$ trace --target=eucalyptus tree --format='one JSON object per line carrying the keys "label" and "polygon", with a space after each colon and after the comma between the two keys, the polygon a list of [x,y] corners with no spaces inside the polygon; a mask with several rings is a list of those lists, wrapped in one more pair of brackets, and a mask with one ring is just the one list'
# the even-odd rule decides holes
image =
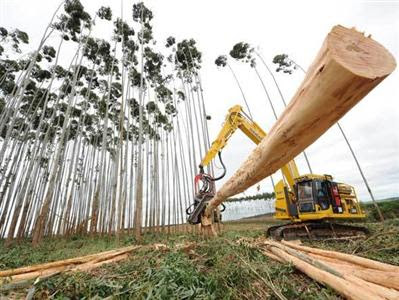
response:
{"label": "eucalyptus tree", "polygon": [[284,54],[279,54],[274,57],[272,62],[274,63],[272,64],[277,64],[277,67],[275,71],[278,72],[282,71],[284,73],[288,74],[292,74],[295,70],[299,69],[305,73],[307,72],[299,65],[294,61],[287,56],[289,55],[282,53]]}
{"label": "eucalyptus tree", "polygon": [[[194,93],[200,93],[193,82],[200,68],[201,56],[193,40],[185,40],[178,44],[172,60],[166,60],[156,47],[152,34],[152,12],[141,3],[133,5],[133,21],[140,27],[137,31],[121,18],[114,18],[110,8],[101,7],[93,19],[78,0],[66,0],[63,5],[63,11],[45,32],[37,51],[16,59],[11,58],[23,51],[20,45],[28,41],[27,33],[0,28],[0,155],[5,158],[0,164],[0,235],[10,240],[32,235],[34,246],[45,236],[92,232],[111,233],[134,225],[138,234],[142,225],[143,182],[146,186],[146,225],[178,223],[177,201],[181,202],[179,215],[183,216],[181,193],[187,193],[192,184],[188,182],[186,155],[188,150],[193,163],[201,145],[205,146],[200,131],[204,137],[204,104],[194,102]],[[96,17],[113,24],[112,41],[103,40],[92,35]],[[70,62],[67,68],[58,63],[63,48],[72,49]],[[172,71],[182,78],[183,88],[178,94],[170,86],[174,81]],[[52,34],[59,35],[58,47],[44,43]],[[184,104],[185,117],[178,121],[179,101]],[[171,178],[174,173],[183,174],[185,185],[177,184],[178,178]],[[183,119],[186,126],[186,138],[182,137],[179,125]],[[172,37],[167,40],[167,49],[176,43]],[[193,148],[185,144],[194,142],[194,137],[198,138]],[[130,184],[128,179],[135,180],[137,184]],[[146,160],[142,155],[144,149]]]}
{"label": "eucalyptus tree", "polygon": [[[195,39],[186,39],[176,44],[176,51],[174,57],[176,71],[181,84],[182,89],[175,90],[175,106],[179,103],[184,104],[186,114],[177,120],[177,125],[182,125],[182,127],[178,126],[176,134],[176,138],[182,140],[182,133],[186,131],[186,139],[180,143],[180,153],[183,156],[181,169],[182,179],[185,183],[181,192],[184,192],[185,207],[188,207],[190,200],[194,195],[194,191],[192,183],[197,172],[197,166],[204,153],[208,150],[209,145],[207,145],[204,138],[207,134],[206,119],[204,116],[204,109],[201,109],[201,97],[202,89],[200,85],[199,75],[202,61],[202,53],[198,50]],[[175,42],[174,38],[170,37],[167,41],[167,46],[170,46],[171,42]],[[183,215],[182,203],[180,202],[181,215]],[[184,157],[187,153],[188,162]]]}
{"label": "eucalyptus tree", "polygon": [[[188,153],[190,161],[191,170],[190,172],[193,177],[196,172],[197,165],[200,158],[196,156],[196,150],[201,147],[198,140],[195,142],[195,134],[194,122],[198,129],[198,123],[189,116],[194,115],[192,105],[192,95],[190,89],[190,84],[193,80],[193,76],[197,73],[200,67],[202,54],[196,48],[194,39],[184,40],[178,43],[174,58],[177,75],[183,88],[182,92],[184,96],[185,112],[185,126],[187,138]],[[194,53],[194,55],[190,56],[190,52]]]}
{"label": "eucalyptus tree", "polygon": [[73,106],[76,101],[77,91],[76,86],[82,73],[81,70],[81,66],[83,55],[79,58],[79,53],[84,42],[84,39],[78,38],[78,34],[81,34],[84,28],[90,30],[92,23],[90,15],[86,12],[79,1],[67,1],[64,7],[66,14],[62,14],[59,22],[54,24],[56,28],[64,32],[64,39],[70,37],[72,41],[78,42],[78,55],[76,58],[76,62],[75,71],[68,87],[64,92],[67,99],[67,108],[65,112],[60,136],[58,140],[57,148],[54,156],[53,163],[49,176],[49,181],[47,190],[33,233],[32,244],[35,246],[40,242],[44,234],[46,221],[48,217],[51,202],[53,198],[57,179],[61,174],[59,166],[59,162],[65,152],[68,137],[66,132],[73,126],[74,120],[70,120],[73,110]]}
{"label": "eucalyptus tree", "polygon": [[[21,98],[17,112],[13,113],[15,117],[11,122],[7,122],[8,128],[3,136],[2,149],[6,149],[9,140],[20,141],[26,145],[31,145],[31,143],[25,142],[35,138],[37,142],[43,139],[41,132],[56,132],[56,128],[49,123],[49,117],[53,115],[56,107],[55,98],[60,99],[53,93],[49,92],[55,76],[53,70],[47,70],[42,68],[39,63],[44,59],[50,63],[54,57],[56,52],[53,47],[45,45],[30,58],[30,69],[22,68],[15,70],[25,74],[30,71],[30,78],[26,80],[28,83],[21,82],[24,88],[12,88],[15,90],[19,90],[24,94]],[[14,189],[14,200],[18,192],[19,192],[18,201],[13,203],[12,210],[3,209],[2,220],[5,214],[13,215],[11,226],[8,234],[9,238],[13,237],[16,224],[18,220],[20,208],[22,204],[22,197],[25,195],[23,187],[20,191]],[[38,151],[35,146],[40,145],[36,142],[34,147],[29,146],[27,154],[28,159],[33,163],[36,158]],[[29,181],[30,167],[28,172],[22,173],[19,171],[15,171],[18,175],[14,183],[21,180],[26,174],[25,187]],[[2,90],[4,91],[3,87],[10,88],[10,73],[8,69],[8,76],[2,82]],[[23,217],[26,213],[30,203],[26,198],[21,222],[24,222]],[[50,80],[50,85],[46,88],[41,88],[44,82]],[[20,166],[25,164],[26,160],[21,160]],[[30,184],[32,190],[38,184]],[[39,162],[46,160],[46,158],[42,158]],[[2,117],[7,116],[3,111]],[[13,93],[14,98],[19,95]],[[16,135],[16,134],[19,130],[18,140]],[[21,66],[27,65],[25,61]],[[21,146],[17,152],[20,154]],[[33,134],[32,129],[37,132]],[[20,122],[24,120],[24,125]],[[16,36],[25,36],[20,34]],[[44,164],[40,164],[42,168]],[[2,30],[3,35],[5,30]],[[23,223],[20,227],[24,226]]]}
{"label": "eucalyptus tree", "polygon": [[142,159],[143,129],[143,119],[144,93],[143,83],[144,67],[144,45],[149,43],[152,39],[152,28],[150,23],[153,16],[151,11],[145,6],[143,2],[133,5],[133,20],[140,24],[140,31],[139,36],[141,60],[140,63],[141,65],[139,95],[139,124],[138,147],[138,152],[136,174],[136,179],[135,186],[136,184],[135,201],[136,205],[135,210],[135,237],[140,240],[141,236],[142,216],[143,187],[143,170]]}
{"label": "eucalyptus tree", "polygon": [[[31,139],[32,135],[28,132],[29,128],[28,124],[37,128],[39,117],[34,118],[30,116],[33,107],[35,108],[34,112],[36,112],[38,107],[43,104],[43,98],[47,99],[55,95],[50,93],[45,89],[38,87],[36,83],[39,82],[41,86],[44,81],[50,77],[49,72],[41,69],[37,63],[33,64],[29,63],[32,67],[32,79],[30,79],[28,84],[21,83],[26,87],[22,90],[24,94],[21,100],[22,105],[21,105],[19,110],[13,110],[16,111],[14,115],[20,114],[10,122],[7,123],[9,127],[7,130],[8,133],[13,132],[12,136],[9,134],[4,134],[2,145],[4,150],[10,139],[16,141],[15,131],[19,131],[20,133],[18,140],[24,142],[27,138]],[[43,56],[40,53],[36,53],[32,58],[40,62],[44,55],[44,58],[50,62],[55,55],[55,50],[51,47],[44,46],[43,49]],[[14,214],[13,222],[11,232],[15,226],[16,218],[18,215],[20,205],[17,205],[14,210],[9,212]],[[4,81],[2,83],[2,92],[8,93],[6,88],[10,86],[10,82]],[[25,61],[21,61],[19,65],[22,66],[18,69],[13,70],[15,71],[22,71],[26,69],[21,67],[29,65]],[[2,220],[4,220],[4,214],[7,214],[7,209],[3,210]],[[2,117],[7,119],[7,112],[3,112]],[[13,87],[14,91],[21,89]],[[21,123],[22,120],[26,120],[24,124]],[[12,93],[13,96],[16,96],[16,93]],[[13,126],[16,124],[20,124],[17,126]],[[25,118],[21,118],[22,115]]]}
{"label": "eucalyptus tree", "polygon": [[[36,66],[33,69],[32,73],[36,80],[42,76],[52,77],[48,90],[50,89],[55,77],[62,80],[58,96],[54,94],[50,94],[46,91],[42,94],[47,95],[38,99],[43,99],[35,105],[41,108],[41,112],[34,118],[33,127],[36,132],[35,139],[44,141],[42,148],[43,150],[47,141],[54,141],[58,134],[63,135],[66,140],[61,143],[65,146],[68,140],[72,139],[76,130],[76,120],[73,120],[77,113],[78,117],[81,110],[73,108],[63,101],[66,95],[73,93],[71,84],[74,80],[79,87],[82,83],[78,80],[84,73],[85,68],[79,66],[75,66],[75,76],[72,72],[64,70],[62,67],[55,64],[51,70],[45,72]],[[73,41],[75,39],[76,31],[81,29],[76,27],[77,17],[85,21],[84,26],[90,28],[89,17],[82,9],[84,9],[75,1],[71,2],[67,1],[64,8],[68,15],[61,15],[60,22],[54,24],[53,27],[62,32],[62,40],[69,40],[71,35]],[[51,47],[44,46],[42,50],[43,57],[40,53],[36,55],[37,60],[44,58],[49,61],[55,56],[55,50]],[[53,178],[47,196],[55,186],[57,180]],[[38,155],[38,150],[34,148],[34,153],[31,160],[33,162],[37,153]],[[26,106],[21,105],[22,113],[27,113]],[[45,216],[48,210],[44,205],[42,212]],[[66,117],[71,117],[71,122],[66,126],[67,121]],[[57,153],[61,158],[61,145],[58,149]],[[40,222],[46,218],[42,214]],[[52,170],[55,170],[55,165],[53,160],[53,165]],[[44,223],[36,222],[36,226]],[[25,182],[28,182],[29,176],[27,176]],[[48,201],[45,205],[50,205]],[[57,56],[57,62],[59,50]],[[49,125],[53,122],[53,125]]]}
{"label": "eucalyptus tree", "polygon": [[[128,138],[129,140],[128,132],[130,124],[130,115],[128,111],[126,118],[127,102],[128,94],[125,93],[126,77],[129,72],[129,69],[132,64],[137,64],[137,59],[135,53],[137,47],[133,38],[135,34],[134,29],[122,20],[124,19],[118,19],[114,33],[119,42],[122,42],[122,52],[121,67],[122,71],[121,88],[121,103],[119,111],[119,117],[117,121],[117,130],[119,133],[119,140],[117,152],[117,164],[119,162],[119,180],[115,177],[115,185],[119,181],[118,219],[116,225],[116,230],[118,238],[122,229],[124,228],[127,192],[127,176],[128,150]],[[123,154],[123,142],[126,141],[125,150],[125,158]],[[127,123],[125,128],[125,119]],[[115,197],[116,195],[116,189],[115,191]]]}

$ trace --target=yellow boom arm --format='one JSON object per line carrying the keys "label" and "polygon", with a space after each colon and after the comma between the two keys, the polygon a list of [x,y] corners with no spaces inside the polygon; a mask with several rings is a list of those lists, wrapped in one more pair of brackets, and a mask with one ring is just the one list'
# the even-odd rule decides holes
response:
{"label": "yellow boom arm", "polygon": [[[258,124],[250,119],[243,111],[241,106],[237,105],[229,109],[229,110],[222,128],[214,142],[212,144],[209,150],[201,162],[200,167],[205,167],[214,159],[218,152],[223,149],[232,135],[236,130],[238,128],[252,140],[255,144],[259,144],[262,139],[267,135]],[[299,177],[299,172],[293,159],[283,167],[281,169],[286,180],[291,189],[294,187],[294,179]]]}

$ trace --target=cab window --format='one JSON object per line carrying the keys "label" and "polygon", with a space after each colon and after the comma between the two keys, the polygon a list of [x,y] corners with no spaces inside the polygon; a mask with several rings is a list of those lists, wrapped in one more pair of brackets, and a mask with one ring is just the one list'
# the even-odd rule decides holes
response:
{"label": "cab window", "polygon": [[302,202],[303,201],[313,201],[312,186],[312,182],[310,181],[306,182],[303,182],[298,185],[298,200]]}
{"label": "cab window", "polygon": [[329,207],[330,206],[328,193],[327,186],[326,182],[316,181],[315,184],[316,191],[317,201],[321,209],[324,210],[328,209]]}

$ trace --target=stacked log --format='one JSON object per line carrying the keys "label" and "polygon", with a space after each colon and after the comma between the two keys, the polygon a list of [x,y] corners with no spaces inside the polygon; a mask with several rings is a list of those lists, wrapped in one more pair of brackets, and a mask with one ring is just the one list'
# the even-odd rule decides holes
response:
{"label": "stacked log", "polygon": [[290,263],[296,268],[311,278],[322,284],[330,287],[346,298],[351,299],[399,299],[399,266],[395,266],[364,258],[344,253],[303,246],[296,243],[284,241],[279,242],[268,240],[263,243],[264,249],[263,253],[273,259],[283,263]]}
{"label": "stacked log", "polygon": [[103,252],[80,257],[68,259],[47,263],[7,270],[0,271],[0,286],[2,281],[6,282],[8,284],[12,283],[14,284],[18,282],[33,280],[33,279],[46,277],[68,271],[88,271],[106,264],[116,262],[127,258],[129,253],[141,247],[139,246],[130,246],[126,247]]}
{"label": "stacked log", "polygon": [[236,172],[217,192],[206,209],[205,216],[202,221],[203,225],[210,225],[210,218],[212,211],[226,199],[244,191],[261,180],[274,173],[315,141],[393,71],[396,66],[395,58],[380,44],[356,30],[346,28],[342,26],[335,26],[328,35],[302,83],[291,101],[265,138],[260,143]]}

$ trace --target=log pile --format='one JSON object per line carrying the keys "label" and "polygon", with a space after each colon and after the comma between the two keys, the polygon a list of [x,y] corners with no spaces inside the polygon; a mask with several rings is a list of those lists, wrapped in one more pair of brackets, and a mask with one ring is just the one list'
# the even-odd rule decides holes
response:
{"label": "log pile", "polygon": [[284,241],[278,242],[270,240],[266,240],[260,246],[264,249],[263,253],[273,259],[283,263],[290,263],[297,269],[304,273],[311,278],[322,284],[330,287],[346,298],[351,299],[399,299],[399,266],[395,266],[356,256],[339,252],[324,250],[316,248],[303,246],[297,243]]}
{"label": "log pile", "polygon": [[19,283],[17,282],[26,282],[34,279],[46,277],[69,271],[88,271],[109,263],[116,262],[127,258],[131,252],[141,247],[142,246],[130,246],[121,248],[85,256],[36,265],[13,269],[0,271],[0,288],[2,281],[8,285],[12,284],[14,285]]}

